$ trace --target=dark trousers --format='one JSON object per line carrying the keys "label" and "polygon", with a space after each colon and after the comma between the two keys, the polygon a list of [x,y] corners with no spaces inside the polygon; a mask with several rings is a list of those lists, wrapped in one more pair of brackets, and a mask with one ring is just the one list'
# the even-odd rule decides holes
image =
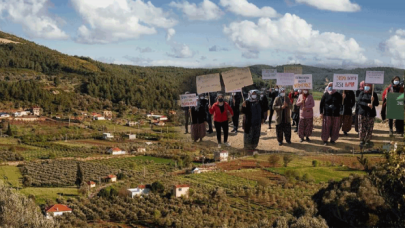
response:
{"label": "dark trousers", "polygon": [[190,119],[190,114],[188,109],[186,112],[185,110],[185,128],[187,134],[188,132],[188,127]]}
{"label": "dark trousers", "polygon": [[283,136],[285,137],[286,141],[286,142],[290,142],[291,138],[291,124],[289,123],[282,123],[278,125],[276,125],[276,133],[278,142],[283,142]]}
{"label": "dark trousers", "polygon": [[223,129],[224,135],[224,143],[226,143],[228,138],[229,126],[229,125],[228,121],[220,122],[218,122],[214,121],[214,123],[217,135],[217,140],[220,145],[221,141],[221,128]]}
{"label": "dark trousers", "polygon": [[271,126],[272,116],[273,118],[274,110],[272,109],[270,109],[269,122],[269,126]]}
{"label": "dark trousers", "polygon": [[232,128],[237,131],[239,122],[239,109],[237,108],[233,108],[232,107],[233,111],[234,114],[232,118],[233,124],[234,127]]}
{"label": "dark trousers", "polygon": [[[397,120],[394,122],[396,122],[395,124],[396,132],[401,134],[404,133],[404,120]],[[389,126],[390,130],[393,130],[393,124],[394,126],[393,121],[394,123],[393,119],[389,119]]]}
{"label": "dark trousers", "polygon": [[212,117],[212,116],[209,112],[207,115],[207,120],[209,129],[208,130],[209,132],[213,132]]}
{"label": "dark trousers", "polygon": [[265,122],[267,118],[268,112],[269,111],[265,111],[264,113],[263,111],[263,120],[261,121]]}

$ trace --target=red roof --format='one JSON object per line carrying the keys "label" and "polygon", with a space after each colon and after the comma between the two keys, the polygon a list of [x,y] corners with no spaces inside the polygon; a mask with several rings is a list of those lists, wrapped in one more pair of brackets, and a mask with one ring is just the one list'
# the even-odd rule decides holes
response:
{"label": "red roof", "polygon": [[47,209],[46,212],[63,212],[72,211],[72,209],[71,209],[65,205],[61,204],[56,204],[52,206]]}
{"label": "red roof", "polygon": [[122,150],[116,147],[115,148],[111,148],[113,152],[114,151],[120,151]]}
{"label": "red roof", "polygon": [[87,184],[90,185],[95,185],[96,183],[92,181],[88,181]]}
{"label": "red roof", "polygon": [[107,178],[112,179],[112,178],[116,178],[116,175],[108,175]]}
{"label": "red roof", "polygon": [[189,185],[185,184],[182,185],[175,185],[175,188],[190,187]]}
{"label": "red roof", "polygon": [[141,189],[145,189],[146,187],[146,185],[139,185],[138,188]]}

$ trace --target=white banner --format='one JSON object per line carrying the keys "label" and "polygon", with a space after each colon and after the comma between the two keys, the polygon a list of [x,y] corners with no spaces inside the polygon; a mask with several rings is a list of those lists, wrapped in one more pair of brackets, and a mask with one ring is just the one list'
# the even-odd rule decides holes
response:
{"label": "white banner", "polygon": [[221,89],[220,77],[219,73],[215,73],[217,74],[211,74],[207,75],[197,76],[196,79],[197,93],[200,94],[204,93],[220,91]]}
{"label": "white banner", "polygon": [[294,73],[277,73],[277,83],[275,84],[282,86],[289,86],[294,84]]}
{"label": "white banner", "polygon": [[195,94],[184,94],[180,95],[181,108],[182,107],[195,107],[197,104],[197,95]]}
{"label": "white banner", "polygon": [[303,74],[305,75],[299,74],[295,74],[294,77],[294,86],[293,84],[294,89],[306,89],[311,90],[313,89],[313,85],[312,74]]}
{"label": "white banner", "polygon": [[384,84],[384,71],[366,71],[366,76],[365,83],[374,84]]}
{"label": "white banner", "polygon": [[277,79],[277,69],[263,69],[262,72],[262,79],[265,80]]}
{"label": "white banner", "polygon": [[333,85],[333,89],[338,90],[354,90],[352,91],[358,90],[358,75],[356,74],[334,74]]}

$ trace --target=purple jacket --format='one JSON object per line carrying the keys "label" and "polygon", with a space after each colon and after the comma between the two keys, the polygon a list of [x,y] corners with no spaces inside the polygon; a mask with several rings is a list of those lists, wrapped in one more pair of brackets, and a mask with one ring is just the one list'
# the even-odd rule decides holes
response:
{"label": "purple jacket", "polygon": [[[304,104],[304,99],[303,94],[300,94],[298,99],[296,103],[297,106],[300,106],[300,119],[306,119],[313,118],[313,108],[315,105],[315,103],[312,95],[310,94],[309,93],[306,99]],[[304,106],[306,110],[304,112],[303,110]]]}

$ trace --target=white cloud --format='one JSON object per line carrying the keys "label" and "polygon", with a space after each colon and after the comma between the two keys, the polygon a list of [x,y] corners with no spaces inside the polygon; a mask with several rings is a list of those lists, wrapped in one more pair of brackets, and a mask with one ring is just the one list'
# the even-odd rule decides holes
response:
{"label": "white cloud", "polygon": [[171,2],[169,5],[176,8],[181,9],[185,16],[190,20],[216,20],[218,19],[224,14],[222,10],[214,3],[209,0],[203,0],[203,2],[202,2],[197,5],[194,3],[190,3],[187,1],[185,1],[181,3],[175,2]]}
{"label": "white cloud", "polygon": [[359,45],[352,37],[348,39],[342,34],[327,32],[321,33],[317,30],[314,30],[311,25],[304,20],[295,15],[287,14],[278,20],[272,20],[268,18],[260,18],[257,24],[247,20],[239,22],[234,22],[229,25],[224,27],[224,32],[242,52],[244,57],[255,57],[259,51],[267,49],[272,49],[276,51],[283,51],[288,53],[304,55],[312,55],[323,58],[338,60],[348,60],[360,63],[364,63],[367,59],[363,54],[364,50]]}
{"label": "white cloud", "polygon": [[172,45],[172,53],[167,53],[168,56],[176,58],[189,58],[193,57],[196,53],[190,49],[190,47],[185,44],[182,44],[174,42]]}
{"label": "white cloud", "polygon": [[178,23],[175,19],[171,18],[169,14],[165,12],[160,8],[154,6],[150,1],[146,3],[142,0],[71,0],[73,6],[78,13],[82,18],[86,24],[79,27],[77,42],[86,43],[105,43],[116,42],[122,40],[138,38],[143,35],[149,35],[157,33],[155,27],[169,29]]}
{"label": "white cloud", "polygon": [[24,31],[28,36],[33,38],[56,39],[66,39],[70,37],[63,31],[61,29],[58,22],[63,21],[59,18],[49,15],[48,9],[52,3],[48,0],[0,0],[0,18],[7,18],[12,22],[21,25]]}
{"label": "white cloud", "polygon": [[220,0],[219,5],[220,5],[225,8],[232,13],[246,17],[277,17],[279,16],[276,11],[272,8],[267,6],[260,8],[259,8],[255,5],[252,3],[250,3],[246,0]]}
{"label": "white cloud", "polygon": [[171,40],[171,38],[175,35],[176,31],[172,28],[170,28],[167,30],[166,39],[167,41]]}
{"label": "white cloud", "polygon": [[217,45],[215,45],[210,48],[209,49],[210,52],[216,52],[225,51],[229,51],[229,50],[228,48],[224,48]]}
{"label": "white cloud", "polygon": [[128,56],[124,56],[125,59],[129,60],[132,64],[142,66],[172,66],[176,67],[193,68],[211,68],[228,67],[232,65],[216,62],[203,62],[196,60],[192,60],[188,61],[184,60],[176,60],[170,59],[154,60],[135,57]]}
{"label": "white cloud", "polygon": [[343,12],[356,12],[361,10],[361,8],[358,4],[354,3],[353,3],[349,0],[294,0],[298,3],[303,3],[311,6],[321,10],[325,10]]}
{"label": "white cloud", "polygon": [[137,47],[136,50],[142,53],[145,53],[154,52],[150,47],[140,48],[142,47]]}
{"label": "white cloud", "polygon": [[384,52],[383,53],[391,58],[391,64],[397,67],[400,67],[405,69],[405,30],[399,29],[395,31],[395,35],[393,35],[386,41],[380,44],[380,50]]}

